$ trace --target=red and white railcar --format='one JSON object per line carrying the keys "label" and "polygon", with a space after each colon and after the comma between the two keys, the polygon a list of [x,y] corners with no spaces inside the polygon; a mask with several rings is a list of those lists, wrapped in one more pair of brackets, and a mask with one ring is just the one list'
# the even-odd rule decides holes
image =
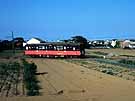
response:
{"label": "red and white railcar", "polygon": [[64,57],[69,56],[83,56],[85,55],[85,51],[82,45],[74,43],[62,43],[58,42],[60,43],[48,43],[32,44],[27,44],[25,48],[26,48],[25,51],[25,55],[31,56],[34,57],[38,56],[43,57],[50,57],[59,56],[57,57],[62,56]]}

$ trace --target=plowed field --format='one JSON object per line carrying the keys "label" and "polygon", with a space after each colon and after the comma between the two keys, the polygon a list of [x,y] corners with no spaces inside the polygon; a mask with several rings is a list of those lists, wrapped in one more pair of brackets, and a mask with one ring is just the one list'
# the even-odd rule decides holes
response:
{"label": "plowed field", "polygon": [[37,66],[38,72],[42,75],[38,75],[38,79],[40,82],[41,89],[40,91],[41,95],[40,96],[28,97],[13,97],[1,98],[0,100],[7,101],[135,101],[135,82],[133,81],[127,80],[121,79],[123,78],[116,77],[98,72],[98,71],[91,70],[81,66],[67,62],[63,60],[51,59],[28,59],[28,61],[33,61]]}

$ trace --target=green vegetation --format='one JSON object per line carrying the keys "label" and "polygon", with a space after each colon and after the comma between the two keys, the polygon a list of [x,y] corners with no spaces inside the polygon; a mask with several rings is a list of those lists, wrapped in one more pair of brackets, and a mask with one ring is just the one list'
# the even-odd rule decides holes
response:
{"label": "green vegetation", "polygon": [[134,58],[135,56],[133,55],[121,55],[119,56],[124,56],[129,58],[130,57]]}
{"label": "green vegetation", "polygon": [[20,73],[22,70],[22,68],[18,62],[13,62],[9,63],[0,63],[0,91],[1,93],[6,92],[6,96],[8,96],[10,91],[10,90],[14,89],[16,90],[13,90],[13,94],[16,95],[20,94],[19,93],[18,90],[18,86],[20,82],[21,77]]}
{"label": "green vegetation", "polygon": [[114,75],[119,75],[117,74],[121,73],[126,71],[121,67],[116,66],[118,67],[114,66],[109,65],[111,66],[103,65],[103,64],[99,66],[98,67],[98,71],[100,71],[107,74]]}
{"label": "green vegetation", "polygon": [[23,59],[23,61],[15,62],[11,61],[13,62],[1,63],[0,64],[0,94],[2,94],[4,96],[9,96],[11,94],[17,96],[17,95],[21,95],[21,92],[23,95],[27,94],[28,96],[32,96],[39,95],[39,90],[40,88],[38,84],[40,82],[37,79],[35,73],[36,75],[37,66],[33,63],[29,63]]}
{"label": "green vegetation", "polygon": [[22,56],[23,54],[23,50],[14,50],[16,51],[10,50],[5,50],[1,52],[0,53],[0,57],[3,58],[8,58],[18,56]]}
{"label": "green vegetation", "polygon": [[[83,67],[98,71],[104,73],[111,75],[120,77],[126,79],[135,81],[135,62],[134,53],[135,51],[133,50],[114,49],[86,49],[86,58],[82,59],[78,59],[66,60],[66,61],[70,62],[83,66]],[[119,54],[117,55],[111,56],[110,54],[112,53],[113,54]],[[103,56],[106,56],[106,58],[103,58]],[[107,56],[109,56],[110,55],[109,59]]]}
{"label": "green vegetation", "polygon": [[101,52],[99,51],[95,51],[97,52],[92,52],[99,55],[107,55],[108,53]]}
{"label": "green vegetation", "polygon": [[118,41],[116,41],[116,44],[114,48],[120,48],[121,46],[120,47],[120,42]]}
{"label": "green vegetation", "polygon": [[122,59],[118,62],[120,63],[127,64],[127,65],[131,65],[135,66],[135,60]]}
{"label": "green vegetation", "polygon": [[23,60],[24,72],[24,80],[27,91],[27,95],[30,96],[40,95],[39,94],[39,90],[40,88],[38,84],[39,81],[37,80],[36,75],[35,75],[37,70],[37,66],[33,63],[28,63],[27,61]]}
{"label": "green vegetation", "polygon": [[114,75],[114,71],[111,69],[105,69],[103,70],[102,71],[102,72],[107,74]]}
{"label": "green vegetation", "polygon": [[[94,58],[90,58],[92,59],[78,59],[66,60],[66,61],[74,63],[85,67],[86,68],[94,70],[107,74],[115,76],[121,77],[125,79],[134,80],[135,76],[135,74],[134,69],[131,69],[131,66],[132,65],[126,64],[126,65],[122,63],[120,63],[116,60],[104,59]],[[135,67],[135,66],[132,66],[133,67]],[[131,63],[130,61],[129,63]]]}
{"label": "green vegetation", "polygon": [[128,74],[135,77],[135,71],[133,71]]}
{"label": "green vegetation", "polygon": [[94,54],[89,54],[91,55],[87,55],[88,57],[93,58],[103,58],[103,56]]}
{"label": "green vegetation", "polygon": [[118,60],[104,59],[95,59],[94,61],[101,63],[109,64],[113,65],[118,66],[129,68],[135,68],[135,65],[133,60],[123,59],[122,59],[118,61]]}

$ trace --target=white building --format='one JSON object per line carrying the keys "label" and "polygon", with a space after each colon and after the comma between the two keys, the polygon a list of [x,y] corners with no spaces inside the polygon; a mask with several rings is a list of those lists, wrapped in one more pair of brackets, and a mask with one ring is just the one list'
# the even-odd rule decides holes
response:
{"label": "white building", "polygon": [[117,41],[116,40],[112,40],[111,42],[111,46],[114,47],[116,46]]}
{"label": "white building", "polygon": [[23,42],[23,46],[24,48],[26,44],[37,44],[46,42],[38,38],[31,38],[31,39],[24,43]]}
{"label": "white building", "polygon": [[127,39],[129,40],[125,40],[122,45],[123,48],[128,48],[135,49],[135,40],[133,39]]}

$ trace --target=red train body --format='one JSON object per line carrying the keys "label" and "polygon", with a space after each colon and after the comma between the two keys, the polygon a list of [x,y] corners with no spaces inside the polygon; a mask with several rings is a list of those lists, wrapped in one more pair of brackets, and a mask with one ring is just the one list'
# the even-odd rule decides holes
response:
{"label": "red train body", "polygon": [[68,56],[84,56],[85,54],[84,48],[79,44],[67,43],[43,43],[39,44],[27,44],[26,46],[25,55],[32,56],[32,57],[36,56],[35,57],[37,56],[44,57],[61,56],[65,57]]}

